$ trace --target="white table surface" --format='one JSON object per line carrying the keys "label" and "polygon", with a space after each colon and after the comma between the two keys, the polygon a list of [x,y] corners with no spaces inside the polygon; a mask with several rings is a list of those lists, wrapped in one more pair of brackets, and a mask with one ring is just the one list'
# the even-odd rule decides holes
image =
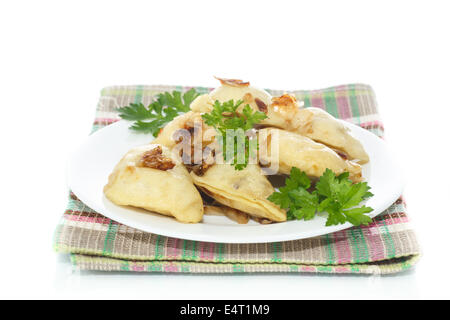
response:
{"label": "white table surface", "polygon": [[[161,2],[157,5],[145,1],[63,3],[55,1],[30,2],[0,3],[0,26],[3,48],[0,52],[1,152],[1,189],[2,209],[0,227],[0,298],[221,298],[225,299],[342,298],[449,298],[449,252],[448,241],[450,213],[449,134],[449,51],[447,8],[445,2],[428,1],[426,7],[410,2],[374,2],[371,6],[355,1],[328,2],[316,1],[307,5],[284,1],[266,2],[221,1],[210,3],[195,0],[184,3]],[[409,214],[423,250],[423,258],[414,270],[391,276],[267,275],[204,275],[138,274],[79,272],[73,270],[66,255],[55,255],[52,249],[53,231],[65,208],[67,197],[65,170],[67,159],[74,145],[89,133],[100,88],[117,84],[170,84],[215,86],[213,75],[243,78],[262,88],[311,89],[356,82],[368,83],[375,89],[388,140],[402,164],[408,183],[405,193]]]}

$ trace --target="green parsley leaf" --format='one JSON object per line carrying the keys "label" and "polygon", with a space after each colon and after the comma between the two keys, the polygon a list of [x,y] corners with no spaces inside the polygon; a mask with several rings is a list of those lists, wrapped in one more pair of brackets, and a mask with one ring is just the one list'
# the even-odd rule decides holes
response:
{"label": "green parsley leaf", "polygon": [[284,209],[289,209],[291,204],[291,200],[288,192],[284,192],[280,190],[282,192],[275,192],[271,194],[268,198],[268,200],[276,204],[281,208]]}
{"label": "green parsley leaf", "polygon": [[155,137],[158,135],[161,129],[165,124],[166,123],[166,119],[155,119],[154,121],[148,122],[139,120],[133,123],[131,127],[129,128],[135,131],[146,133],[150,133]]}
{"label": "green parsley leaf", "polygon": [[320,178],[316,185],[316,188],[319,195],[326,197],[320,204],[319,210],[328,212],[329,216],[328,217],[327,225],[332,225],[342,223],[348,221],[355,225],[367,224],[372,220],[364,214],[373,211],[373,209],[369,207],[354,208],[364,200],[374,195],[369,192],[370,188],[366,182],[353,184],[348,178],[348,174],[337,176],[329,169],[326,169],[325,173]]}
{"label": "green parsley leaf", "polygon": [[[221,103],[215,100],[212,111],[201,116],[207,125],[214,127],[221,137],[217,140],[221,143],[225,161],[229,162],[237,170],[241,170],[247,167],[250,157],[255,155],[258,147],[258,143],[254,144],[250,143],[250,139],[245,133],[254,127],[254,125],[268,117],[262,112],[253,110],[248,104],[243,107],[241,112],[237,109],[242,105],[243,101],[239,100],[235,102],[231,100]],[[227,152],[227,148],[231,143],[233,146],[232,152]],[[231,131],[232,135],[228,135]]]}
{"label": "green parsley leaf", "polygon": [[[338,188],[338,185],[340,181],[341,180],[337,179],[333,171],[329,169],[326,169],[322,176],[320,178],[316,185],[316,188],[319,194],[326,197],[332,197],[336,192]],[[345,179],[344,182],[345,184]]]}
{"label": "green parsley leaf", "polygon": [[118,108],[120,118],[127,120],[135,121],[130,128],[131,129],[138,132],[151,133],[155,136],[157,136],[161,129],[169,122],[182,113],[189,111],[191,102],[200,94],[193,88],[183,94],[178,91],[173,91],[172,93],[166,92],[158,94],[156,100],[146,107],[141,103],[133,103],[126,107]]}
{"label": "green parsley leaf", "polygon": [[360,224],[366,225],[372,221],[372,220],[369,216],[365,215],[365,213],[369,213],[373,211],[373,208],[362,206],[362,207],[345,210],[343,211],[346,217],[349,222],[355,225],[362,225]]}
{"label": "green parsley leaf", "polygon": [[293,203],[296,209],[292,214],[299,220],[303,219],[306,220],[311,220],[315,215],[319,202],[319,198],[317,193],[315,192],[310,193],[305,189],[302,186],[294,190],[289,191],[289,196],[293,201]]}
{"label": "green parsley leaf", "polygon": [[357,226],[362,224],[366,225],[373,220],[365,214],[373,211],[373,209],[365,206],[357,207],[362,201],[374,195],[369,192],[370,188],[366,182],[358,183],[353,183],[348,179],[349,173],[344,173],[337,176],[328,168],[319,179],[311,193],[311,182],[305,173],[297,168],[291,168],[290,176],[286,180],[285,185],[268,197],[268,200],[276,204],[283,209],[288,209],[287,214],[288,220],[298,219],[299,220],[309,220],[313,218],[317,212],[328,212],[326,226],[341,224],[349,222]]}
{"label": "green parsley leaf", "polygon": [[134,121],[144,119],[148,119],[152,117],[153,117],[153,115],[149,109],[148,109],[141,103],[135,104],[133,103],[128,106],[120,108],[117,110],[120,112],[119,115],[122,119]]}
{"label": "green parsley leaf", "polygon": [[311,182],[309,178],[306,174],[306,173],[295,167],[294,166],[291,170],[289,178],[287,178],[285,183],[287,188],[288,187],[291,191],[299,187],[301,187],[307,189],[311,186]]}

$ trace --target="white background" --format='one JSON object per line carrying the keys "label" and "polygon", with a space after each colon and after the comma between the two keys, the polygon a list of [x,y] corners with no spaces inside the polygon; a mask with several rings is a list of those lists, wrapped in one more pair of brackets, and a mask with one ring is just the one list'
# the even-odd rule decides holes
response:
{"label": "white background", "polygon": [[[309,1],[307,5],[296,1],[159,1],[111,1],[9,1],[0,3],[0,87],[1,133],[0,298],[275,298],[450,298],[449,284],[450,182],[449,168],[450,64],[448,7],[446,1]],[[53,231],[65,208],[67,197],[65,170],[70,151],[89,133],[100,89],[108,85],[125,84],[169,84],[215,86],[214,75],[244,78],[261,87],[280,89],[314,89],[346,83],[362,82],[373,86],[386,127],[387,139],[401,162],[408,184],[405,191],[409,213],[423,250],[423,257],[414,271],[392,276],[241,275],[225,276],[216,275],[120,274],[73,272],[66,257],[58,257],[52,250]]]}

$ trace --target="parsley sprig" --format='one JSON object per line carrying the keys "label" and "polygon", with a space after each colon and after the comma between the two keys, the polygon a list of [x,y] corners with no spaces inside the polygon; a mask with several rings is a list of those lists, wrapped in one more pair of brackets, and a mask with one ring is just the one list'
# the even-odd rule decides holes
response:
{"label": "parsley sprig", "polygon": [[285,186],[280,188],[267,199],[283,208],[288,210],[287,215],[288,220],[309,220],[313,218],[317,212],[327,212],[328,216],[326,226],[342,224],[348,221],[356,226],[363,224],[366,225],[372,221],[370,217],[364,214],[373,212],[373,208],[364,206],[356,207],[364,200],[369,198],[374,195],[369,191],[370,189],[366,182],[358,183],[353,184],[348,178],[349,174],[348,171],[337,176],[329,168],[324,172],[313,188],[311,182],[306,173],[295,167],[291,169],[290,177],[286,179]]}
{"label": "parsley sprig", "polygon": [[157,95],[157,99],[146,107],[141,103],[131,103],[129,106],[118,108],[120,118],[127,120],[135,121],[130,128],[133,130],[144,133],[151,133],[156,137],[157,135],[164,126],[178,115],[185,112],[189,112],[191,102],[200,94],[193,88],[183,94],[179,91],[165,92]]}
{"label": "parsley sprig", "polygon": [[[202,117],[206,124],[214,127],[221,137],[218,140],[222,147],[225,161],[229,162],[237,170],[243,170],[248,164],[250,156],[253,156],[256,152],[255,147],[258,148],[258,143],[254,144],[250,144],[250,137],[244,133],[251,129],[259,122],[267,117],[263,112],[255,111],[247,104],[242,110],[238,112],[238,108],[242,105],[243,101],[239,100],[235,102],[232,100],[222,103],[216,100],[210,113],[203,114]],[[229,141],[231,141],[233,148],[232,152],[227,152],[227,146]]]}

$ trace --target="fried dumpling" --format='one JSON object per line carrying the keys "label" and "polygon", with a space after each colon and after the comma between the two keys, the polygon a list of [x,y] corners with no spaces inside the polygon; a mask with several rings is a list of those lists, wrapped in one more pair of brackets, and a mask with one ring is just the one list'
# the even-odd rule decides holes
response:
{"label": "fried dumpling", "polygon": [[360,141],[353,137],[349,129],[340,121],[325,111],[319,108],[311,107],[310,108],[300,109],[299,113],[301,121],[300,126],[295,131],[316,141],[322,143],[340,152],[343,152],[350,160],[354,160],[360,164],[364,164],[369,162],[369,157]]}
{"label": "fried dumpling", "polygon": [[205,171],[202,175],[198,175],[191,171],[194,183],[208,195],[220,203],[257,217],[264,218],[277,222],[286,221],[286,212],[267,199],[275,190],[266,177],[261,173],[261,169],[258,165],[250,164],[243,170],[237,170],[232,166],[228,164],[214,164]]}
{"label": "fried dumpling", "polygon": [[127,205],[141,208],[169,216],[175,217],[178,221],[186,223],[196,223],[201,221],[203,216],[203,204],[202,199],[187,170],[178,158],[166,147],[154,144],[131,149],[118,163],[109,177],[108,183],[104,188],[104,193],[107,198],[117,205]]}
{"label": "fried dumpling", "polygon": [[278,97],[272,97],[264,90],[249,86],[248,87],[238,88],[227,85],[223,85],[210,93],[210,100],[203,98],[204,102],[200,104],[205,110],[211,104],[211,100],[219,100],[221,103],[232,99],[236,101],[240,99],[243,103],[242,106],[249,105],[253,110],[262,112],[266,114],[267,118],[262,120],[258,125],[277,127],[289,130],[294,130],[300,126],[301,122],[301,115],[299,114],[300,106],[297,100],[294,96],[288,94],[284,94]]}
{"label": "fried dumpling", "polygon": [[369,158],[362,145],[351,133],[349,129],[340,121],[322,109],[313,107],[307,108],[301,108],[295,97],[289,94],[285,94],[281,96],[272,98],[272,103],[268,106],[266,114],[268,118],[262,121],[261,124],[275,127],[295,132],[308,137],[317,142],[323,143],[338,152],[346,156],[349,160],[353,160],[361,164],[367,163]]}
{"label": "fried dumpling", "polygon": [[252,109],[264,112],[267,110],[267,106],[270,105],[272,97],[267,91],[251,86],[249,82],[243,82],[242,80],[217,78],[222,84],[208,94],[205,94],[198,97],[191,103],[191,110],[202,113],[211,111],[216,100],[222,103],[231,100],[237,101],[242,99],[243,103],[238,111],[242,109],[248,103]]}
{"label": "fried dumpling", "polygon": [[288,130],[295,130],[300,124],[300,117],[298,113],[300,105],[295,97],[289,94],[285,94],[279,97],[273,97],[265,90],[250,86],[250,82],[244,82],[234,79],[225,79],[217,78],[221,81],[221,86],[212,91],[207,97],[198,97],[198,102],[194,105],[194,109],[200,112],[207,112],[211,110],[214,101],[225,102],[231,100],[235,101],[240,100],[244,101],[241,108],[248,104],[253,110],[262,112],[266,114],[267,118],[261,121],[259,125],[278,127]]}
{"label": "fried dumpling", "polygon": [[[355,182],[361,181],[361,166],[354,162],[342,159],[337,153],[328,147],[296,133],[274,128],[266,128],[259,131],[260,145],[260,161],[267,163],[278,163],[278,172],[284,174],[289,174],[293,166],[297,167],[311,177],[320,177],[327,168],[331,169],[336,174],[340,174],[344,172],[349,172],[351,180]],[[276,142],[278,142],[278,156],[276,153]],[[274,147],[275,153],[271,152]],[[263,148],[268,150],[263,152]]]}
{"label": "fried dumpling", "polygon": [[267,118],[261,121],[259,125],[277,127],[289,130],[295,130],[300,124],[300,118],[298,113],[299,109],[299,104],[294,96],[287,94],[277,97],[273,97],[266,91],[262,89],[250,86],[250,82],[244,82],[234,79],[223,79],[217,78],[221,81],[221,85],[208,94],[204,94],[196,98],[191,104],[191,110],[196,112],[203,113],[210,112],[213,108],[214,103],[216,100],[223,103],[232,100],[237,101],[242,99],[243,103],[238,111],[248,104],[253,110],[262,112],[266,114]]}
{"label": "fried dumpling", "polygon": [[238,101],[236,100],[241,100],[244,102],[241,107],[243,108],[245,104],[249,104],[252,109],[264,111],[268,104],[270,104],[271,99],[271,95],[265,90],[250,86],[250,83],[235,79],[226,79],[218,78],[222,85],[212,91],[209,95],[213,102],[214,101],[225,102],[231,100]]}
{"label": "fried dumpling", "polygon": [[272,98],[270,105],[268,105],[266,112],[267,118],[260,123],[263,125],[281,128],[289,131],[296,130],[300,126],[301,122],[300,113],[300,106],[296,98],[289,94],[284,94],[280,96]]}

